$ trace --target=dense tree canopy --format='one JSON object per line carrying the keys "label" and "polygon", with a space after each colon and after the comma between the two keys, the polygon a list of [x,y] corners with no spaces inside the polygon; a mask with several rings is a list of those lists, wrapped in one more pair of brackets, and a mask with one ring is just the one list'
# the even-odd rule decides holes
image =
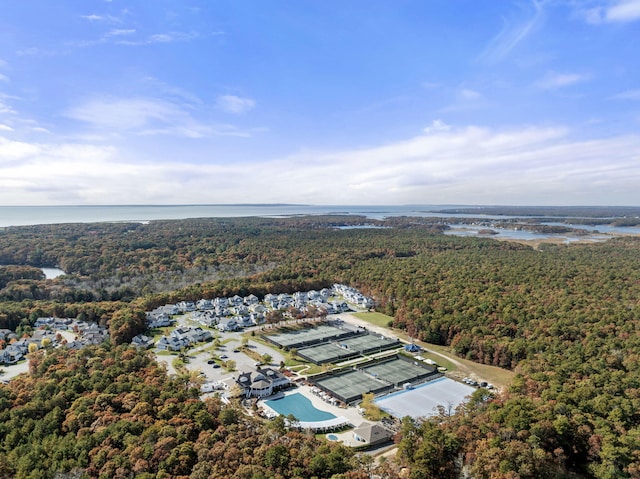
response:
{"label": "dense tree canopy", "polygon": [[[395,219],[382,229],[336,229],[337,224],[362,224],[363,218],[312,218],[195,220],[131,225],[65,225],[7,229],[0,233],[0,263],[20,265],[59,265],[72,275],[52,280],[5,272],[0,307],[0,327],[27,327],[39,314],[90,318],[109,324],[114,343],[124,342],[142,327],[141,312],[177,300],[315,289],[337,282],[349,283],[377,299],[380,310],[395,317],[394,325],[425,341],[449,346],[462,357],[515,370],[519,375],[506,393],[485,400],[481,393],[456,415],[425,424],[405,423],[399,444],[399,459],[415,477],[456,477],[462,470],[477,478],[592,477],[599,478],[640,477],[640,240],[630,237],[589,244],[527,246],[486,239],[440,235],[441,226],[418,219]],[[137,467],[169,467],[175,476],[192,466],[192,477],[234,477],[197,446],[204,442],[233,465],[235,477],[312,476],[323,469],[346,475],[350,467],[331,457],[333,448],[300,464],[294,450],[307,450],[302,442],[295,448],[285,441],[307,441],[294,434],[271,444],[282,446],[247,462],[241,447],[262,449],[244,436],[258,425],[238,425],[209,403],[191,408],[200,414],[204,432],[153,433],[153,453],[130,450],[144,432],[137,419],[125,428],[120,416],[134,413],[122,406],[122,394],[83,377],[84,369],[60,353],[38,360],[35,377],[24,378],[1,390],[2,437],[6,454],[0,454],[0,472],[24,474],[19,462],[43,460],[47,470],[85,468],[95,477]],[[166,380],[143,355],[116,348],[89,352],[103,362],[115,354],[132,354],[151,374],[159,390],[173,390],[161,406],[145,398],[143,425],[168,427],[172,417],[196,420],[181,408],[198,403],[187,385],[179,393],[174,380]],[[49,381],[45,404],[18,414],[19,434],[11,416],[35,398],[16,391],[36,391]],[[34,431],[78,452],[47,454],[54,449],[48,442],[28,439]],[[58,392],[58,368],[64,371],[73,392]],[[82,407],[66,429],[55,424],[68,420],[68,410]],[[109,431],[116,440],[97,435],[101,427],[126,429]],[[216,435],[220,427],[237,440],[228,443]],[[127,376],[118,363],[112,379]],[[174,391],[180,405],[171,405]],[[77,400],[91,395],[91,404]],[[112,423],[102,417],[106,410]]]}
{"label": "dense tree canopy", "polygon": [[358,462],[352,451],[341,445],[317,440],[312,436],[299,433],[278,431],[268,423],[260,423],[216,399],[199,400],[199,389],[182,376],[170,379],[148,353],[129,348],[92,347],[79,351],[50,351],[33,356],[30,363],[31,375],[12,381],[9,386],[0,388],[0,477],[31,478],[54,478],[57,472],[84,471],[91,478],[256,478],[328,478],[352,471],[347,477],[364,478],[357,470]]}

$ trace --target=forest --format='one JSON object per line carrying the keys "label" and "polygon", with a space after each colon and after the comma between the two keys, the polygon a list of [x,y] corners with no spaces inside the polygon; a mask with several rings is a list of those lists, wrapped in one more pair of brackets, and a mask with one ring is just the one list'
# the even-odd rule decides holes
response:
{"label": "forest", "polygon": [[[299,217],[286,219],[258,218],[161,221],[144,224],[79,224],[4,228],[0,236],[0,277],[0,327],[27,331],[39,315],[90,318],[110,327],[111,343],[80,353],[53,352],[32,359],[32,375],[0,387],[0,477],[53,477],[54,471],[97,477],[368,477],[372,464],[364,464],[361,456],[297,433],[280,431],[275,441],[271,430],[217,404],[198,402],[189,378],[169,379],[143,354],[128,349],[124,343],[144,328],[143,312],[164,303],[237,294],[263,294],[322,288],[336,282],[348,283],[377,300],[379,310],[394,317],[393,325],[427,342],[450,346],[460,357],[513,370],[518,374],[508,390],[498,395],[481,390],[457,414],[419,423],[404,418],[395,463],[384,463],[382,477],[442,478],[466,476],[476,478],[640,478],[640,237],[621,237],[598,243],[529,246],[490,239],[442,235],[443,224],[419,217],[378,221],[355,217]],[[69,274],[53,280],[44,280],[36,267],[56,265]],[[224,449],[232,444],[263,452],[253,455]],[[29,471],[36,464],[46,464],[39,476]],[[168,456],[153,459],[162,447]],[[225,425],[226,414],[234,415],[234,422]],[[98,369],[110,382],[95,376]]]}

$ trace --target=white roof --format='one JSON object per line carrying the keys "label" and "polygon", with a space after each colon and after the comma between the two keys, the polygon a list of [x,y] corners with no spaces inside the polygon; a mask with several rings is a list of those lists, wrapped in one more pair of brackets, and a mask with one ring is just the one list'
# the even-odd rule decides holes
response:
{"label": "white roof", "polygon": [[304,429],[310,429],[314,430],[330,428],[337,428],[349,424],[349,420],[344,417],[340,416],[335,418],[324,421],[298,421],[294,424],[297,426]]}

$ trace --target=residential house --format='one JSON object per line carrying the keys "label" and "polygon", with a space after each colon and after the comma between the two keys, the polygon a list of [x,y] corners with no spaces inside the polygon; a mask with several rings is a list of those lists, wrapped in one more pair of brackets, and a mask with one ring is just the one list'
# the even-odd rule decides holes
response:
{"label": "residential house", "polygon": [[251,305],[248,309],[253,313],[260,314],[265,314],[268,310],[265,306],[259,303]]}
{"label": "residential house", "polygon": [[228,299],[224,297],[218,297],[213,300],[214,307],[218,308],[227,308],[229,305]]}
{"label": "residential house", "polygon": [[17,346],[14,344],[8,346],[4,349],[0,351],[0,364],[4,364],[8,365],[16,363],[24,358],[28,352],[26,348]]}
{"label": "residential house", "polygon": [[217,326],[220,331],[235,331],[240,328],[239,327],[238,321],[234,318],[221,318],[219,321]]}
{"label": "residential house", "polygon": [[209,310],[213,309],[214,307],[213,302],[210,300],[206,299],[202,299],[196,302],[196,309],[200,311]]}
{"label": "residential house", "polygon": [[252,294],[249,294],[251,295],[245,297],[244,300],[244,304],[246,304],[248,306],[254,305],[259,303],[259,301],[258,297]]}
{"label": "residential house", "polygon": [[334,301],[336,302],[328,303],[326,307],[330,305],[332,306],[336,313],[342,313],[350,311],[350,309],[347,303],[343,301]]}
{"label": "residential house", "polygon": [[17,339],[17,335],[12,331],[8,329],[0,329],[0,341],[3,341],[8,342],[13,339]]}
{"label": "residential house", "polygon": [[131,343],[138,348],[145,349],[151,348],[153,346],[154,342],[153,338],[147,336],[142,334],[140,334],[132,338],[132,339]]}
{"label": "residential house", "polygon": [[151,329],[158,328],[166,327],[170,326],[173,322],[170,318],[169,315],[163,312],[146,312],[146,320],[147,328]]}
{"label": "residential house", "polygon": [[[191,345],[196,343],[201,342],[209,341],[213,339],[211,332],[203,329],[199,327],[193,328],[182,328],[171,333],[177,337],[187,339]],[[181,333],[176,334],[179,330]]]}
{"label": "residential house", "polygon": [[193,313],[192,319],[198,322],[204,326],[211,327],[217,324],[218,319],[214,311],[209,310],[205,311],[198,311]]}
{"label": "residential house", "polygon": [[242,305],[244,303],[244,299],[238,295],[234,295],[233,297],[229,298],[229,303],[230,303],[236,306]]}
{"label": "residential house", "polygon": [[196,307],[194,303],[190,301],[182,301],[176,304],[176,305],[179,311],[182,313],[190,312],[195,311]]}
{"label": "residential house", "polygon": [[252,315],[247,314],[246,315],[238,316],[237,318],[239,326],[243,328],[254,326],[255,324],[251,316]]}
{"label": "residential house", "polygon": [[179,338],[175,336],[164,336],[156,343],[156,347],[160,350],[179,351],[183,348],[189,348],[189,343],[186,338]]}

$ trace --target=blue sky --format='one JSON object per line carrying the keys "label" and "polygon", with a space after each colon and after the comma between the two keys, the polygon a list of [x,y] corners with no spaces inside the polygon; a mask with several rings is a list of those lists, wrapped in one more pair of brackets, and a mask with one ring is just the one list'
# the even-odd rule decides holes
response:
{"label": "blue sky", "polygon": [[0,17],[0,205],[84,204],[275,203],[336,204],[571,204],[640,205],[640,0],[321,0],[109,1],[29,0],[4,3]]}

